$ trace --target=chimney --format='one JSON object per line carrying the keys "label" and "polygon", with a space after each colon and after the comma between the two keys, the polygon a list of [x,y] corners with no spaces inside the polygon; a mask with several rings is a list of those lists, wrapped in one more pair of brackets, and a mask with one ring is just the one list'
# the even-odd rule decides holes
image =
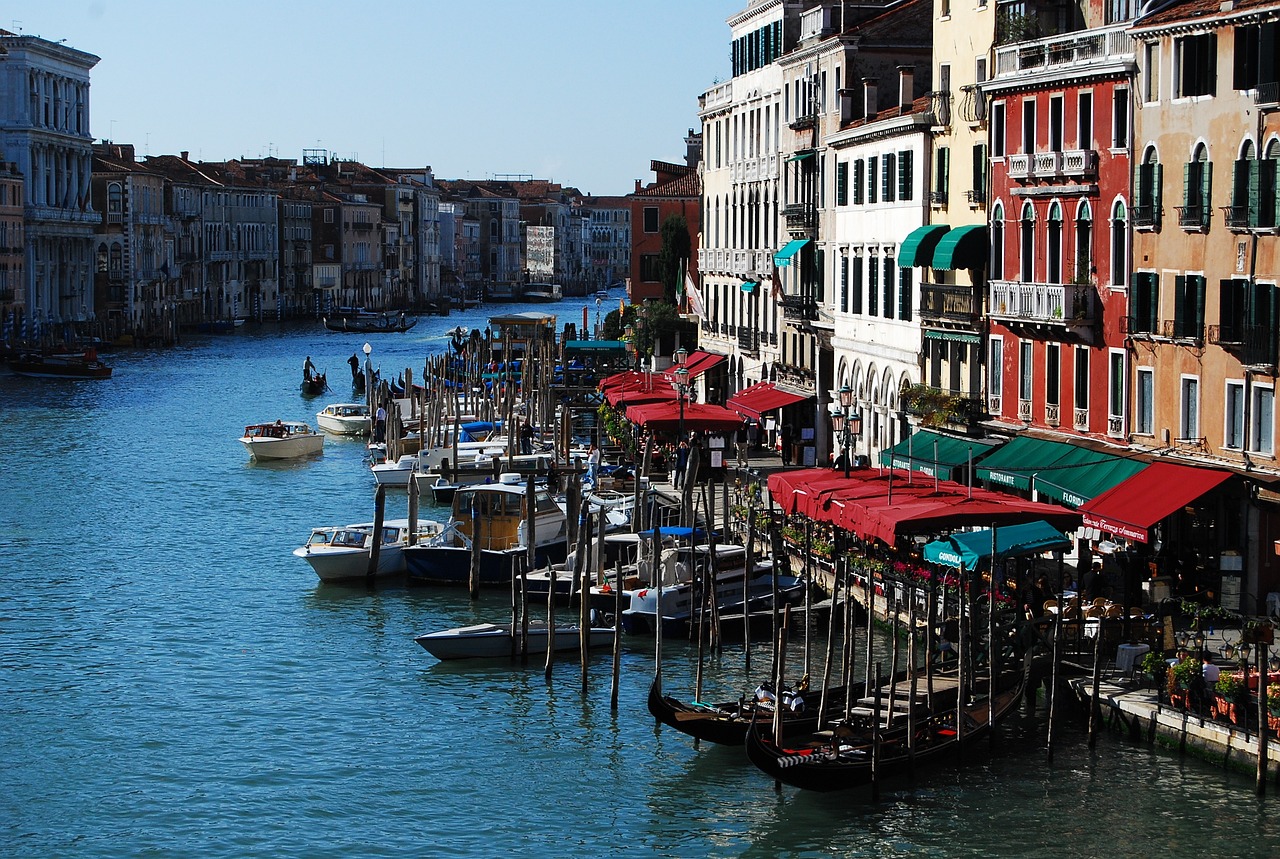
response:
{"label": "chimney", "polygon": [[864,89],[864,117],[868,119],[874,118],[877,112],[878,107],[877,90],[877,78],[863,78],[862,81]]}
{"label": "chimney", "polygon": [[898,104],[900,111],[905,112],[909,111],[914,100],[914,65],[901,65],[897,67],[899,74],[899,91]]}
{"label": "chimney", "polygon": [[840,116],[840,124],[844,125],[854,120],[854,90],[847,88],[841,88],[838,92]]}
{"label": "chimney", "polygon": [[189,161],[189,151],[184,150],[180,152],[181,160],[185,161]]}

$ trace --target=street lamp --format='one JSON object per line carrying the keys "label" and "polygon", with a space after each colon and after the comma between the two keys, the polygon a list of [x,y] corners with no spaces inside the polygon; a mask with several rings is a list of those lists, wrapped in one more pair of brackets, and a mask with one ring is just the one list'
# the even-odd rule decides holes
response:
{"label": "street lamp", "polygon": [[[676,379],[675,384],[678,400],[679,415],[678,424],[679,440],[685,440],[685,426],[684,422],[685,402],[688,393],[689,377],[689,372],[681,361],[681,366],[675,372]],[[678,354],[685,350],[678,350]]]}
{"label": "street lamp", "polygon": [[365,364],[364,368],[366,395],[366,403],[371,413],[373,406],[373,394],[371,357],[372,348],[370,343],[366,342],[362,348],[363,353],[365,356]]}
{"label": "street lamp", "polygon": [[854,398],[852,389],[846,384],[838,392],[838,401],[832,403],[830,408],[832,424],[835,434],[842,437],[842,454],[844,462],[844,474],[847,479],[850,475],[852,439],[861,433],[861,414],[853,409]]}

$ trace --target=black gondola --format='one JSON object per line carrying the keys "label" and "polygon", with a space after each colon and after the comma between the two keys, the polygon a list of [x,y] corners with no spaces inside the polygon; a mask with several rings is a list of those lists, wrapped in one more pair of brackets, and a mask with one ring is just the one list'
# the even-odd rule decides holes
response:
{"label": "black gondola", "polygon": [[318,396],[328,390],[326,375],[323,372],[312,376],[303,380],[300,384],[301,391],[304,396]]}
{"label": "black gondola", "polygon": [[[878,730],[865,718],[854,724],[842,722],[829,731],[800,735],[783,733],[781,744],[773,738],[769,724],[757,721],[749,728],[745,742],[749,760],[774,780],[807,790],[825,792],[849,789],[893,778],[944,758],[959,749],[960,743],[971,744],[991,730],[992,704],[997,722],[1015,708],[1022,696],[1025,675],[1021,672],[1009,672],[1002,676],[993,702],[982,696],[963,709],[963,735],[956,731],[955,685],[935,692],[934,711],[916,718],[914,748],[909,741],[909,722],[904,718]],[[888,698],[882,689],[882,699]]]}
{"label": "black gondola", "polygon": [[417,318],[407,318],[404,314],[394,317],[384,314],[371,314],[350,318],[336,318],[324,317],[323,322],[326,329],[332,332],[369,334],[386,333],[403,333],[412,329],[418,322]]}

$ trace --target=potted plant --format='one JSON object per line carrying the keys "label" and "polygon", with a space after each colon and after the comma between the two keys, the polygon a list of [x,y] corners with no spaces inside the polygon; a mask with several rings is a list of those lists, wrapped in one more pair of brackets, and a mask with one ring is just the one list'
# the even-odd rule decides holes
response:
{"label": "potted plant", "polygon": [[1268,714],[1267,719],[1270,728],[1280,734],[1280,682],[1269,684],[1266,689]]}
{"label": "potted plant", "polygon": [[1155,651],[1149,651],[1144,655],[1140,664],[1140,671],[1145,676],[1158,688],[1164,684],[1169,666],[1162,653]]}
{"label": "potted plant", "polygon": [[1168,688],[1171,705],[1185,707],[1188,702],[1189,693],[1197,676],[1202,676],[1203,672],[1202,665],[1198,659],[1187,657],[1182,659],[1171,667],[1168,672]]}
{"label": "potted plant", "polygon": [[1227,720],[1234,724],[1241,724],[1245,715],[1244,702],[1247,697],[1247,687],[1244,679],[1232,673],[1222,673],[1215,684],[1214,690],[1217,696],[1211,707],[1213,715]]}

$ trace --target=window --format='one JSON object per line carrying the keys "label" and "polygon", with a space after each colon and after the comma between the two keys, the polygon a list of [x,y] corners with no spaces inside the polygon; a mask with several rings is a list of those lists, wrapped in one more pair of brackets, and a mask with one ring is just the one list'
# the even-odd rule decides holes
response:
{"label": "window", "polygon": [[1145,43],[1143,49],[1145,76],[1145,82],[1144,101],[1150,103],[1159,101],[1160,67],[1160,43]]}
{"label": "window", "polygon": [[972,151],[972,191],[970,197],[970,202],[976,205],[986,202],[986,181],[987,149],[985,144],[974,144]]}
{"label": "window", "polygon": [[1111,148],[1121,149],[1129,147],[1129,89],[1121,87],[1114,89],[1113,94],[1112,139]]}
{"label": "window", "polygon": [[911,201],[913,197],[913,153],[910,149],[898,152],[898,199],[902,201]]}
{"label": "window", "polygon": [[1174,338],[1203,339],[1205,284],[1205,277],[1198,275],[1175,276],[1174,307]]}
{"label": "window", "polygon": [[840,257],[840,280],[841,288],[840,307],[844,312],[849,312],[849,273],[848,268],[849,264],[848,257],[842,253]]}
{"label": "window", "polygon": [[1032,400],[1033,344],[1029,341],[1024,340],[1019,342],[1019,400],[1028,401]]}
{"label": "window", "polygon": [[1242,147],[1240,158],[1235,161],[1233,168],[1230,206],[1226,210],[1225,217],[1226,225],[1230,228],[1238,228],[1257,226],[1260,213],[1260,169],[1261,163],[1256,157],[1252,140],[1246,140]]}
{"label": "window", "polygon": [[1063,283],[1062,272],[1062,213],[1060,204],[1055,201],[1050,205],[1047,221],[1046,262],[1046,283],[1059,284]]}
{"label": "window", "polygon": [[1256,453],[1270,455],[1274,452],[1274,389],[1267,386],[1255,385],[1252,392],[1252,410],[1250,424],[1250,449]]}
{"label": "window", "polygon": [[655,282],[660,280],[660,276],[658,262],[658,255],[654,254],[643,254],[640,256],[639,275],[641,282]]}
{"label": "window", "polygon": [[883,285],[883,317],[891,320],[894,316],[894,295],[896,287],[895,264],[894,256],[884,256],[883,261],[883,269],[881,273]]}
{"label": "window", "polygon": [[1077,117],[1077,148],[1084,150],[1093,149],[1093,92],[1082,92],[1078,94]]}
{"label": "window", "polygon": [[1027,99],[1022,102],[1023,113],[1022,132],[1022,154],[1034,154],[1036,138],[1035,134],[1036,128],[1036,105],[1034,99]]}
{"label": "window", "polygon": [[867,296],[868,306],[868,315],[874,317],[879,315],[879,257],[872,252],[868,256]]}
{"label": "window", "polygon": [[334,223],[334,210],[330,208],[325,208],[323,215],[323,223],[330,224]]}
{"label": "window", "polygon": [[887,153],[882,156],[882,201],[887,202],[894,202],[897,187],[896,157],[894,153]]}
{"label": "window", "polygon": [[1159,227],[1162,206],[1162,167],[1158,160],[1158,153],[1154,147],[1148,147],[1138,170],[1136,194],[1133,216],[1134,227]]}
{"label": "window", "polygon": [[1176,39],[1174,44],[1175,78],[1177,86],[1176,97],[1213,96],[1216,90],[1216,33],[1186,36]]}
{"label": "window", "polygon": [[848,163],[843,161],[838,161],[836,167],[836,206],[845,206],[848,202]]}
{"label": "window", "polygon": [[899,281],[899,320],[910,321],[913,317],[913,269],[909,267],[902,267],[898,269]]}
{"label": "window", "polygon": [[1275,21],[1269,23],[1238,26],[1234,29],[1234,62],[1233,89],[1240,90],[1254,89],[1260,85],[1280,81],[1280,53],[1274,49],[1280,42],[1280,26]]}
{"label": "window", "polygon": [[659,208],[655,206],[647,206],[643,208],[643,232],[648,233],[655,233],[659,232]]}
{"label": "window", "polygon": [[1034,282],[1034,210],[1030,202],[1026,202],[1023,207],[1020,228],[1020,275],[1023,282]]}
{"label": "window", "polygon": [[1225,279],[1220,281],[1219,298],[1219,343],[1223,345],[1234,344],[1242,344],[1244,340],[1245,316],[1246,308],[1245,304],[1248,281],[1237,279]]}
{"label": "window", "polygon": [[852,255],[850,289],[851,297],[850,308],[850,313],[857,315],[863,314],[863,265],[862,256],[858,253]]}
{"label": "window", "polygon": [[1135,432],[1139,434],[1148,435],[1154,435],[1154,373],[1153,368],[1145,367],[1139,367],[1136,374],[1137,379],[1135,395],[1136,399]]}
{"label": "window", "polygon": [[1200,437],[1198,406],[1198,389],[1199,381],[1197,377],[1183,376],[1181,381],[1179,439],[1183,441],[1198,441]]}
{"label": "window", "polygon": [[1109,367],[1108,404],[1108,415],[1112,418],[1122,418],[1124,414],[1125,388],[1125,353],[1121,350],[1111,350],[1108,356]]}
{"label": "window", "polygon": [[934,186],[930,201],[937,204],[945,204],[948,198],[949,180],[949,147],[935,147],[935,156]]}
{"label": "window", "polygon": [[1077,209],[1076,222],[1075,257],[1071,280],[1076,284],[1083,284],[1090,283],[1093,274],[1092,221],[1091,207],[1087,199],[1081,201]]}
{"label": "window", "polygon": [[1133,275],[1132,314],[1130,328],[1130,333],[1156,333],[1159,305],[1159,275],[1154,272],[1138,272]]}
{"label": "window", "polygon": [[1237,450],[1243,449],[1244,439],[1244,386],[1243,381],[1227,381],[1226,386],[1224,435],[1223,440],[1223,448]]}
{"label": "window", "polygon": [[1254,225],[1258,227],[1271,228],[1280,223],[1280,197],[1277,193],[1277,166],[1280,162],[1280,139],[1273,138],[1267,145],[1263,158],[1258,164],[1257,195],[1257,217]]}
{"label": "window", "polygon": [[875,204],[877,201],[877,191],[879,179],[878,174],[878,158],[874,156],[867,159],[868,166],[867,187],[867,204]]}
{"label": "window", "polygon": [[1064,147],[1064,99],[1060,96],[1052,96],[1049,100],[1049,127],[1048,131],[1049,137],[1049,152],[1061,152]]}
{"label": "window", "polygon": [[992,105],[991,131],[992,153],[993,157],[1002,158],[1006,153],[1005,135],[1006,131],[1006,107],[1004,102],[999,102]]}
{"label": "window", "polygon": [[1004,218],[1003,208],[1000,203],[996,203],[992,210],[991,223],[991,257],[989,265],[990,271],[990,279],[995,280],[1001,280],[1004,276]]}
{"label": "window", "polygon": [[1075,349],[1075,361],[1074,396],[1075,408],[1079,410],[1087,410],[1089,403],[1089,349],[1078,345]]}
{"label": "window", "polygon": [[854,161],[853,180],[853,204],[860,205],[864,203],[865,163],[863,159],[858,159]]}
{"label": "window", "polygon": [[[1003,381],[1003,338],[994,335],[989,341],[988,380],[988,393],[991,398],[998,398],[1002,395]],[[993,411],[999,412],[998,407],[994,407]]]}
{"label": "window", "polygon": [[1128,233],[1126,219],[1126,209],[1123,201],[1116,201],[1112,212],[1111,229],[1110,285],[1123,288],[1126,281],[1125,277],[1127,265],[1127,239]]}
{"label": "window", "polygon": [[1196,147],[1191,161],[1184,165],[1184,205],[1179,214],[1179,223],[1183,228],[1197,230],[1207,228],[1211,211],[1211,188],[1212,166],[1207,154],[1207,147],[1201,144]]}
{"label": "window", "polygon": [[1047,405],[1056,406],[1060,405],[1060,344],[1050,343],[1046,345],[1045,358],[1045,401]]}

